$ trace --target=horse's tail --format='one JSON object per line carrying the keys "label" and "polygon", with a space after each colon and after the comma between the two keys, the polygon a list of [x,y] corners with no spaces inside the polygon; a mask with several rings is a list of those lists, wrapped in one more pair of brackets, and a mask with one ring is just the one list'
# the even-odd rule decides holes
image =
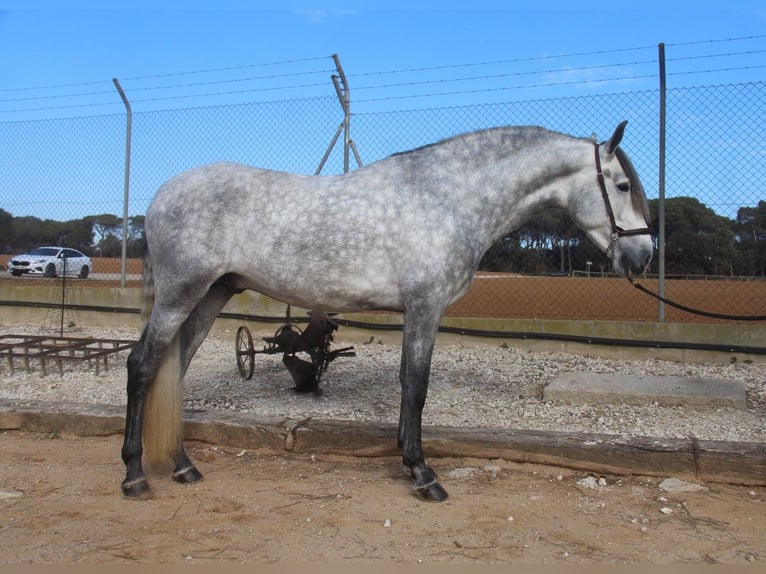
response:
{"label": "horse's tail", "polygon": [[[180,355],[179,335],[177,333],[170,343],[162,358],[158,371],[154,380],[150,382],[145,401],[142,430],[144,453],[147,464],[156,466],[164,464],[181,450],[183,437],[182,428],[182,373]],[[145,326],[148,322],[153,310],[155,296],[153,272],[148,250],[144,261],[143,294],[141,316]]]}

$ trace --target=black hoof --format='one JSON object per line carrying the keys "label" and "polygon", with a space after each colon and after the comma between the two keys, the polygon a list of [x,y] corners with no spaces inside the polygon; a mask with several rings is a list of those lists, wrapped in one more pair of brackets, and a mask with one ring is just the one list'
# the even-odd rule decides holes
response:
{"label": "black hoof", "polygon": [[446,490],[440,485],[438,481],[435,480],[427,484],[419,484],[419,481],[415,482],[413,488],[416,494],[425,500],[431,502],[441,502],[446,500],[449,496]]}
{"label": "black hoof", "polygon": [[132,500],[148,500],[153,498],[153,494],[146,479],[137,479],[139,480],[125,481],[121,484],[122,495],[125,499]]}
{"label": "black hoof", "polygon": [[177,482],[186,484],[187,483],[193,483],[198,482],[203,480],[203,476],[194,465],[180,470],[174,471],[172,475],[174,480]]}

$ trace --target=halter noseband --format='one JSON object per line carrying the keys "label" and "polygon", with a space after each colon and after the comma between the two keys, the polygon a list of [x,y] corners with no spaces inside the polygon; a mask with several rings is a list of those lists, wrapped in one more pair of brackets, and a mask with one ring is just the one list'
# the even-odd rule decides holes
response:
{"label": "halter noseband", "polygon": [[[649,227],[639,228],[629,230],[625,230],[621,227],[617,225],[610,199],[607,192],[606,185],[602,170],[600,156],[600,147],[597,142],[595,145],[595,160],[598,180],[605,206],[610,222],[612,230],[610,237],[610,243],[607,248],[606,253],[610,260],[614,260],[617,240],[621,237],[647,234],[651,236],[652,232]],[[624,166],[620,163],[624,170]],[[620,161],[618,156],[618,162]]]}

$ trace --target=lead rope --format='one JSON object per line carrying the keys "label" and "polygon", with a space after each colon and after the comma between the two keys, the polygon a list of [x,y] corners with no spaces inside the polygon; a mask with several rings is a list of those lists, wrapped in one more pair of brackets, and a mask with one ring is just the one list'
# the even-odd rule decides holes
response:
{"label": "lead rope", "polygon": [[[599,144],[595,143],[595,159],[598,181],[612,229],[610,237],[610,243],[606,250],[606,255],[613,264],[616,254],[616,247],[618,239],[622,236],[627,236],[643,234],[651,234],[651,230],[647,227],[627,231],[617,226],[616,221],[607,190],[601,166]],[[628,281],[639,290],[659,300],[668,305],[689,313],[711,318],[738,321],[766,321],[766,315],[743,316],[714,313],[689,307],[663,297],[642,286],[631,277],[627,276]]]}
{"label": "lead rope", "polygon": [[629,275],[627,279],[635,288],[671,306],[686,312],[711,318],[739,321],[766,321],[766,315],[758,315],[748,316],[721,314],[705,311],[689,307],[665,298],[641,285],[631,277]]}

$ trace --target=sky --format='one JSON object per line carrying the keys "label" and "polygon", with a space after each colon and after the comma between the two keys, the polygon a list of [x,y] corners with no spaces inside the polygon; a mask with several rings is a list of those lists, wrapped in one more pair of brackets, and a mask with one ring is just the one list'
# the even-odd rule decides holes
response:
{"label": "sky", "polygon": [[[574,10],[572,1],[505,2],[477,0],[473,2],[354,1],[316,0],[312,2],[177,1],[161,2],[130,1],[130,8],[103,8],[106,2],[49,2],[30,0],[0,2],[0,123],[124,113],[124,106],[111,80],[117,77],[129,97],[134,113],[277,98],[308,98],[333,94],[328,76],[335,71],[331,55],[337,53],[350,83],[355,113],[470,104],[512,99],[537,99],[567,94],[656,89],[656,51],[659,43],[666,43],[669,57],[682,58],[672,69],[685,71],[669,78],[676,85],[701,83],[711,85],[763,80],[766,45],[766,7],[761,1],[733,0],[724,3],[674,2],[628,2],[578,1]],[[695,55],[728,52],[740,53],[736,58],[695,60]],[[35,210],[15,201],[10,211],[18,216]],[[0,142],[0,176],[2,180],[2,146],[13,144]],[[545,58],[562,55],[572,57],[549,62]],[[695,65],[703,66],[704,75],[696,75]],[[0,208],[5,203],[0,183]],[[45,209],[35,211],[51,217]]]}
{"label": "sky", "polygon": [[[766,7],[763,2],[731,0],[724,3],[674,2],[632,2],[625,5],[642,5],[625,9],[617,2],[578,1],[574,10],[571,2],[490,2],[479,0],[472,2],[371,2],[320,0],[313,2],[194,2],[156,2],[130,1],[131,9],[94,9],[106,3],[21,1],[0,3],[0,100],[36,94],[7,91],[44,86],[63,86],[122,78],[161,76],[266,63],[327,57],[337,52],[349,77],[366,73],[482,62],[542,57],[548,55],[655,46],[661,42],[673,45],[710,40],[766,34]],[[43,106],[28,102],[11,105],[0,102],[0,122],[3,110]],[[142,3],[156,8],[141,9]],[[71,6],[62,10],[51,6]]]}

